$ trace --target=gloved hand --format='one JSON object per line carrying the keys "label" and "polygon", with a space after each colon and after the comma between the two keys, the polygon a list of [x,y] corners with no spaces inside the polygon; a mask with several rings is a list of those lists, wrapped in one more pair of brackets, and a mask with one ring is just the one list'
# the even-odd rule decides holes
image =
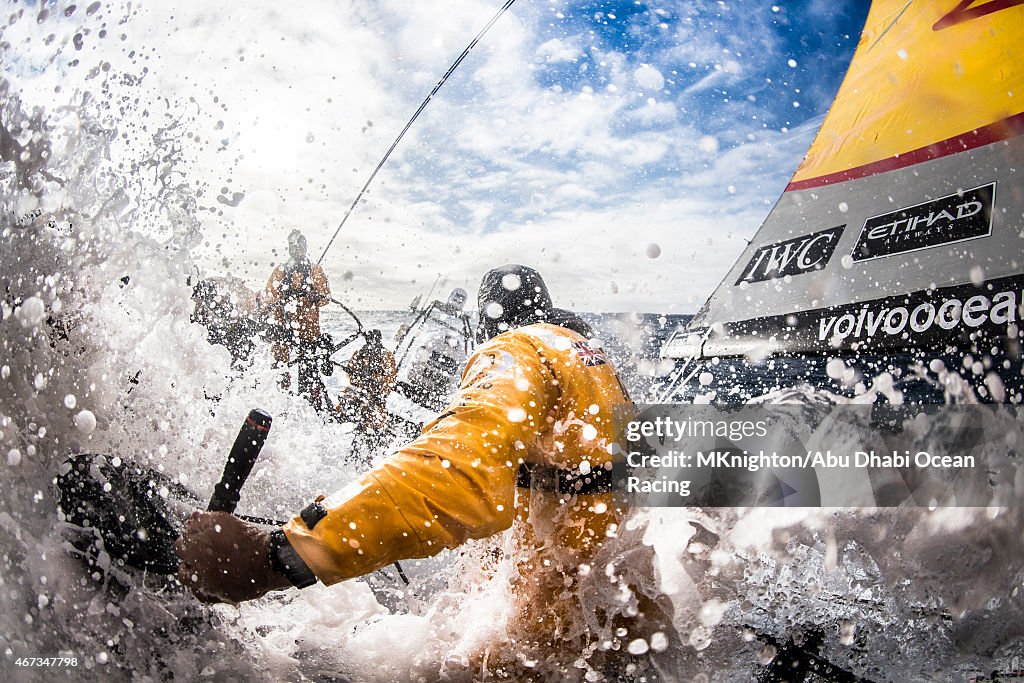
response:
{"label": "gloved hand", "polygon": [[268,555],[269,533],[226,512],[194,512],[185,521],[181,536],[175,541],[175,549],[180,559],[178,578],[181,583],[191,589],[197,598],[205,602],[227,602],[232,604],[257,598],[272,590],[287,588],[291,586],[287,578],[273,569]]}

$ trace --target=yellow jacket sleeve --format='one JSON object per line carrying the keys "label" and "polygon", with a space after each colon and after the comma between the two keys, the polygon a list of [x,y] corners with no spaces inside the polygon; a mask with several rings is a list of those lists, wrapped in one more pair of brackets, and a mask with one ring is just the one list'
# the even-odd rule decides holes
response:
{"label": "yellow jacket sleeve", "polygon": [[297,516],[284,529],[291,544],[321,581],[330,584],[365,574],[398,560],[430,556],[473,538],[483,538],[510,527],[514,516],[515,483],[520,459],[543,428],[559,387],[529,337],[512,331],[493,340],[471,357],[453,403],[435,420],[425,427],[420,437],[360,479],[357,493],[332,509],[312,530]]}

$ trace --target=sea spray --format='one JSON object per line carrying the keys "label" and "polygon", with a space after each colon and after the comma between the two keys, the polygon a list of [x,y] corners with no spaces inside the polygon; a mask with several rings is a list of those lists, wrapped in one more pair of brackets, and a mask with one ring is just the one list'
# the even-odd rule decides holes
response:
{"label": "sea spray", "polygon": [[[348,455],[350,435],[340,426],[322,421],[301,398],[280,391],[270,358],[260,353],[243,376],[232,371],[226,350],[207,344],[204,330],[191,322],[190,282],[204,230],[201,214],[214,192],[196,182],[193,168],[200,104],[164,100],[147,89],[144,60],[132,71],[82,61],[80,76],[41,101],[23,102],[5,78],[2,123],[22,149],[3,163],[1,265],[3,275],[0,446],[5,495],[0,500],[0,654],[5,658],[48,654],[77,655],[82,679],[201,678],[406,680],[483,677],[475,657],[489,648],[500,649],[514,608],[510,534],[468,545],[433,564],[441,580],[427,590],[410,589],[408,613],[388,614],[364,582],[285,592],[240,607],[204,606],[163,579],[128,570],[95,545],[91,554],[75,548],[53,501],[51,483],[70,452],[102,452],[136,460],[208,493],[216,479],[240,416],[256,405],[275,415],[274,432],[243,495],[240,511],[287,519],[318,494],[340,489],[365,466]],[[666,653],[679,661],[684,679],[736,680],[769,663],[793,640],[803,642],[821,630],[827,657],[846,668],[880,680],[925,679],[934,671],[974,665],[989,671],[1021,638],[1021,517],[1017,509],[921,509],[904,510],[638,510],[624,522],[617,554],[580,568],[584,620],[571,625],[575,636],[594,640],[556,660],[541,660],[527,649],[503,651],[540,677],[604,677],[606,672],[576,660],[595,653]],[[70,16],[44,18],[24,54],[54,82],[100,38],[102,15],[81,8]],[[889,372],[862,377],[857,396],[827,395],[807,387],[769,393],[751,389],[739,370],[719,390],[766,402],[903,400]],[[672,599],[672,626],[649,635],[609,628],[597,617],[604,608],[626,612],[636,608],[634,585],[642,575],[646,591]],[[665,369],[654,353],[633,354],[647,338],[627,323],[609,333],[609,353],[626,368],[634,395],[642,395],[644,377]],[[952,401],[977,401],[970,364],[923,373]],[[112,4],[107,23],[130,22],[132,12]],[[37,19],[29,9],[20,9],[19,29]],[[65,50],[45,47],[49,31]]]}
{"label": "sea spray", "polygon": [[[191,323],[191,249],[198,235],[197,199],[182,179],[187,169],[182,150],[186,136],[177,103],[162,110],[169,118],[154,116],[157,103],[131,104],[132,75],[101,70],[91,85],[106,97],[70,92],[36,104],[22,102],[7,79],[0,81],[6,98],[0,123],[16,142],[15,155],[4,159],[2,210],[5,217],[0,245],[4,315],[0,327],[5,369],[0,395],[5,491],[0,507],[2,651],[8,667],[18,656],[67,655],[77,659],[76,676],[101,679],[172,675],[190,680],[224,670],[251,680],[258,676],[253,654],[222,661],[223,651],[244,653],[246,638],[220,617],[162,579],[126,570],[97,545],[85,552],[68,543],[79,531],[62,521],[54,503],[52,482],[67,455],[78,452],[113,453],[176,476],[187,471],[195,489],[208,492],[220,468],[239,416],[258,404],[303,424],[320,424],[299,398],[279,393],[269,359],[256,359],[253,373],[243,382],[228,369],[225,350],[210,347],[203,329]],[[279,462],[268,448],[267,478],[288,479],[288,486],[262,487],[261,503],[275,511],[294,510],[320,485],[345,477]],[[316,443],[345,443],[344,439],[319,438],[299,446],[309,430],[295,428],[277,443],[282,450],[327,455]],[[344,457],[332,450],[332,472],[344,471]],[[119,131],[134,132],[123,147],[118,147]],[[291,492],[274,500],[267,489]]]}

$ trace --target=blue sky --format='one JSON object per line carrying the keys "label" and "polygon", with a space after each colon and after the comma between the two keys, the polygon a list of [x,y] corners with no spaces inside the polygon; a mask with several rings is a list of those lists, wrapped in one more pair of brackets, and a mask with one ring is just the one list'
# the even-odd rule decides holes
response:
{"label": "blue sky", "polygon": [[[548,278],[558,304],[586,310],[694,311],[717,285],[789,181],[841,82],[867,12],[867,2],[580,2],[519,0],[474,50],[427,108],[352,216],[324,263],[338,296],[358,308],[401,307],[441,276],[442,287],[461,286],[473,291],[486,267],[512,261],[532,263]],[[173,7],[105,3],[97,14],[19,21],[4,31],[16,54],[2,65],[28,101],[53,108],[58,81],[66,94],[95,86],[88,69],[110,62],[114,72],[150,70],[130,94],[149,103],[147,116],[132,110],[117,123],[139,135],[112,152],[137,155],[158,117],[183,113],[199,142],[187,150],[189,182],[199,188],[204,239],[194,253],[206,274],[230,272],[261,288],[292,227],[302,227],[318,252],[398,131],[455,57],[501,5],[494,0],[311,2],[285,8],[276,3],[212,1]],[[222,188],[245,196],[235,207],[215,201]],[[126,38],[100,37],[101,25],[116,22]],[[70,41],[83,27],[91,29],[80,51]]]}
{"label": "blue sky", "polygon": [[[821,119],[839,85],[853,51],[866,10],[865,3],[793,3],[785,6],[759,2],[733,3],[586,3],[515,4],[516,18],[529,28],[528,43],[534,58],[519,67],[528,70],[533,85],[548,92],[548,100],[521,112],[514,101],[507,110],[520,116],[525,130],[533,120],[556,115],[561,104],[567,114],[582,109],[577,98],[591,94],[615,110],[615,116],[597,122],[593,135],[607,135],[618,151],[642,157],[621,165],[589,200],[589,207],[619,204],[634,191],[656,188],[676,195],[689,184],[697,191],[714,181],[724,190],[735,184],[715,163],[731,150],[747,146],[751,157],[758,154],[751,144],[785,144],[774,134]],[[523,164],[572,178],[574,170],[585,174],[596,153],[589,144],[563,145],[542,136],[525,142],[506,141],[504,157],[487,148],[449,169],[435,161],[436,145],[405,150],[404,156],[430,177],[467,171],[486,172]],[[463,73],[454,78],[443,96],[491,114],[488,101],[496,95]],[[775,196],[795,168],[792,158],[784,160],[785,170],[756,161],[761,178],[740,177],[759,184],[736,189],[744,194],[764,186]],[[448,140],[458,136],[465,118],[453,111],[444,118],[449,129],[432,133]],[[482,229],[499,230],[504,217],[492,212]],[[508,204],[515,205],[516,188],[506,186]],[[458,213],[460,202],[454,197],[450,209]],[[519,196],[519,206],[527,205],[529,197]],[[465,189],[457,180],[449,185]]]}

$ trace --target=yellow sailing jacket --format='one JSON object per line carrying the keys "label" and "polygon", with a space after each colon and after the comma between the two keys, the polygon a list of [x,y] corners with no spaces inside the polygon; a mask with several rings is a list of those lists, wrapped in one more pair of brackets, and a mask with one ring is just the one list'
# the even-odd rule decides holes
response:
{"label": "yellow sailing jacket", "polygon": [[583,336],[561,327],[540,322],[501,334],[480,348],[469,361],[453,403],[423,430],[420,437],[359,479],[359,491],[334,507],[311,530],[299,516],[284,527],[288,540],[321,581],[329,584],[363,575],[398,560],[430,556],[473,538],[483,538],[509,528],[517,516],[527,527],[556,524],[555,534],[527,528],[523,540],[529,545],[553,545],[568,548],[578,562],[597,551],[619,517],[609,494],[577,495],[540,492],[558,514],[541,522],[528,518],[525,495],[516,510],[516,476],[521,462],[586,472],[611,465],[611,446],[633,409],[613,367],[600,348],[591,347]]}

